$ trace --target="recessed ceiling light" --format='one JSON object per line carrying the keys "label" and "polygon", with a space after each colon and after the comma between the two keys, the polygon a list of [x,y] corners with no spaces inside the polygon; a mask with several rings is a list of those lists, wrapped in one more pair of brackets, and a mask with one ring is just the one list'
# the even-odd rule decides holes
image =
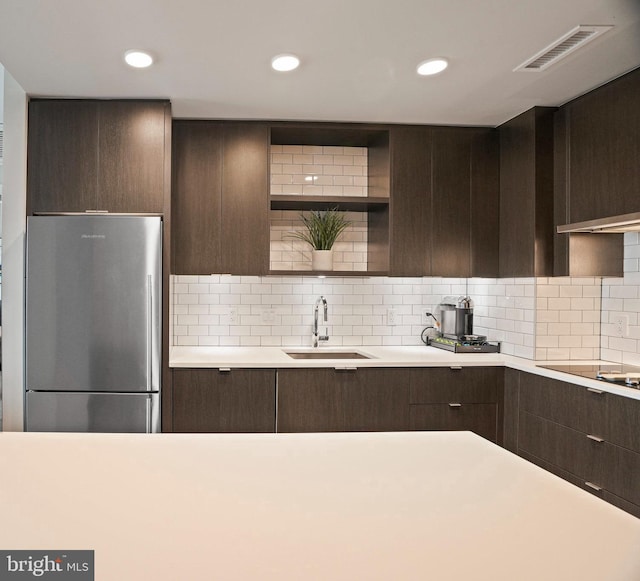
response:
{"label": "recessed ceiling light", "polygon": [[448,61],[444,58],[433,58],[422,62],[418,65],[417,69],[417,73],[423,76],[434,75],[439,73],[445,70],[448,66]]}
{"label": "recessed ceiling light", "polygon": [[274,57],[271,61],[271,65],[274,70],[282,72],[286,72],[291,71],[297,68],[300,63],[300,59],[294,55],[290,54],[282,54]]}
{"label": "recessed ceiling light", "polygon": [[149,66],[153,63],[153,59],[151,55],[143,51],[137,50],[128,50],[125,54],[124,58],[127,63],[131,66],[137,68],[145,68]]}

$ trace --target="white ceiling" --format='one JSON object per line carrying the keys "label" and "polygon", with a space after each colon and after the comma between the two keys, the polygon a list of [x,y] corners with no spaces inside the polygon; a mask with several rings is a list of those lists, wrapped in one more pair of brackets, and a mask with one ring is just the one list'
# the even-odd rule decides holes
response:
{"label": "white ceiling", "polygon": [[[634,0],[116,0],[0,0],[0,61],[29,95],[62,97],[165,98],[172,100],[174,117],[346,121],[481,125],[497,125],[536,105],[559,105],[640,65],[640,1]],[[512,69],[579,24],[612,24],[615,28],[542,73],[512,72]],[[148,70],[135,70],[125,66],[121,55],[130,48],[145,48],[156,56],[156,63]],[[450,69],[434,77],[419,78],[414,70],[419,62],[434,55],[450,58]],[[290,51],[302,57],[302,66],[292,74],[275,73],[269,68],[272,55]]]}

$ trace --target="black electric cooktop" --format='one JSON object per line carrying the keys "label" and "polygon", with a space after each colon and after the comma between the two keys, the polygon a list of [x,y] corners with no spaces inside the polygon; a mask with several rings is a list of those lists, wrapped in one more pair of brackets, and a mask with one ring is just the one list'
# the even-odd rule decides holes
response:
{"label": "black electric cooktop", "polygon": [[640,389],[640,366],[635,366],[626,364],[608,363],[599,365],[589,364],[569,364],[541,365],[538,367],[549,369],[593,379]]}

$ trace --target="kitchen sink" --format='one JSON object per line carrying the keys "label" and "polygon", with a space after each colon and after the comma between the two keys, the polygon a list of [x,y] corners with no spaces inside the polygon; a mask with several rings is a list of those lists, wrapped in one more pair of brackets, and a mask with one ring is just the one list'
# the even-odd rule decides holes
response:
{"label": "kitchen sink", "polygon": [[331,350],[320,349],[318,350],[284,350],[284,353],[290,357],[296,359],[307,359],[311,360],[322,359],[371,359],[372,357],[368,355],[355,351]]}

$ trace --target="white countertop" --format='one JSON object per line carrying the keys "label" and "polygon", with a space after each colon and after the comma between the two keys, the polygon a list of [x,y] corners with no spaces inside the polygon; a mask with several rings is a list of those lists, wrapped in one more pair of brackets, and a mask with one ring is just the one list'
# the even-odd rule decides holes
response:
{"label": "white countertop", "polygon": [[[541,365],[611,363],[599,361],[535,361],[497,353],[467,354],[458,354],[432,347],[420,346],[356,346],[352,347],[320,347],[316,349],[297,347],[172,347],[170,351],[170,367],[177,368],[306,368],[329,367],[438,367],[465,366],[502,366],[608,392],[627,397],[640,400],[640,390],[599,381],[542,368]],[[284,352],[288,350],[297,351],[354,351],[369,355],[371,359],[323,359],[305,360],[292,358]]]}
{"label": "white countertop", "polygon": [[4,549],[94,549],[97,581],[162,580],[289,581],[379,581],[485,581],[637,581],[640,577],[640,521],[470,432],[403,432],[399,433],[176,435],[0,433],[0,458],[5,469],[0,476],[0,547]]}

